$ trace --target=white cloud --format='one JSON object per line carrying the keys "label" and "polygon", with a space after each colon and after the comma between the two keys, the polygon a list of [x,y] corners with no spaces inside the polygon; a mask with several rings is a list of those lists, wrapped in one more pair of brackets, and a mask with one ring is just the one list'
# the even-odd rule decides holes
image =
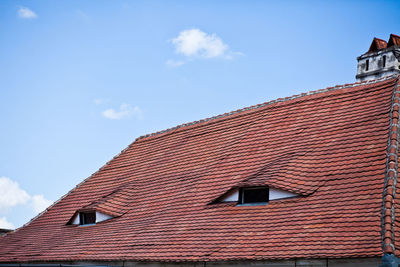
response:
{"label": "white cloud", "polygon": [[[18,182],[14,181],[9,178],[5,177],[0,177],[0,213],[6,213],[11,208],[18,205],[26,205],[31,208],[35,213],[39,213],[45,209],[52,204],[52,201],[48,200],[42,195],[37,195],[31,196],[24,190],[20,188]],[[14,225],[10,222],[8,222],[4,216],[0,220],[0,228],[6,228],[15,229]]]}
{"label": "white cloud", "polygon": [[178,67],[183,65],[184,63],[185,65],[185,62],[180,60],[174,60],[170,59],[166,61],[166,65],[170,67]]}
{"label": "white cloud", "polygon": [[26,7],[20,7],[18,10],[18,17],[24,19],[34,19],[38,17],[36,13],[30,9]]}
{"label": "white cloud", "polygon": [[28,202],[30,198],[29,194],[27,192],[20,188],[18,183],[6,177],[0,177],[0,210],[6,209],[20,204],[24,204]]}
{"label": "white cloud", "polygon": [[103,100],[101,99],[95,99],[93,100],[96,105],[99,105],[103,103]]}
{"label": "white cloud", "polygon": [[32,203],[33,209],[36,213],[40,213],[41,212],[51,205],[53,202],[49,200],[45,199],[46,198],[42,195],[34,195],[32,198]]}
{"label": "white cloud", "polygon": [[230,52],[228,45],[223,42],[216,34],[208,34],[198,29],[189,29],[180,32],[178,36],[171,40],[175,47],[175,51],[177,54],[181,54],[187,57],[192,57],[213,58],[220,57],[228,59],[228,58],[232,58],[232,52]]}
{"label": "white cloud", "polygon": [[112,108],[104,110],[102,113],[103,117],[110,119],[117,120],[125,118],[130,118],[128,117],[134,116],[139,119],[143,118],[142,117],[142,110],[137,106],[132,107],[128,104],[124,103],[120,105],[119,110],[112,109]]}
{"label": "white cloud", "polygon": [[110,101],[108,100],[110,99],[99,98],[97,98],[92,101],[97,105],[103,104]]}
{"label": "white cloud", "polygon": [[0,228],[3,229],[15,229],[15,228],[14,224],[13,224],[6,219],[7,218],[3,216],[3,217],[0,218]]}

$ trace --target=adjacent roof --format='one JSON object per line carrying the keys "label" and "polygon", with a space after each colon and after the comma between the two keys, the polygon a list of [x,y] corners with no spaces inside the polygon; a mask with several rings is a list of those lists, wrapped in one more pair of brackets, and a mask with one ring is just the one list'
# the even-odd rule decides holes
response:
{"label": "adjacent roof", "polygon": [[385,42],[387,41],[375,37],[372,42],[368,51],[366,52],[368,53],[375,52],[384,49],[394,46],[400,46],[400,36],[393,34],[391,34],[388,42]]}
{"label": "adjacent roof", "polygon": [[[308,258],[372,257],[391,251],[399,256],[399,225],[395,218],[400,202],[396,195],[398,160],[398,125],[400,90],[397,76],[384,80],[344,85],[273,101],[139,138],[94,174],[79,185],[46,211],[28,224],[0,240],[0,262],[120,260],[145,261],[212,261]],[[213,201],[233,188],[242,185],[265,185],[299,194],[296,198],[270,201],[269,205],[251,206],[237,206],[233,203],[214,203]],[[119,216],[92,226],[83,227],[66,224],[76,212],[86,207]]]}
{"label": "adjacent roof", "polygon": [[383,49],[387,48],[387,43],[386,41],[375,37],[373,40],[367,53],[374,52]]}
{"label": "adjacent roof", "polygon": [[1,237],[11,231],[13,230],[0,228],[0,237]]}
{"label": "adjacent roof", "polygon": [[400,46],[400,36],[393,34],[391,34],[390,37],[389,41],[387,45],[387,47],[396,46]]}

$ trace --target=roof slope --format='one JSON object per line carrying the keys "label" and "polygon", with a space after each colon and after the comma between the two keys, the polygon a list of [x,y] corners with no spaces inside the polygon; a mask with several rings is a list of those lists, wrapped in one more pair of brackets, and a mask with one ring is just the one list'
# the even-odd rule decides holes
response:
{"label": "roof slope", "polygon": [[388,47],[395,46],[400,46],[400,36],[393,34],[391,34],[389,40],[388,44],[387,45]]}
{"label": "roof slope", "polygon": [[[342,86],[271,102],[137,139],[126,149],[41,215],[15,232],[3,237],[0,248],[0,262],[87,260],[212,261],[247,259],[251,260],[297,258],[382,256],[381,221],[383,184],[388,181],[386,174],[388,141],[393,104],[393,97],[397,82],[396,77],[376,82]],[[253,206],[236,206],[230,203],[210,204],[233,187],[252,182],[298,193],[301,197],[270,201],[269,205]],[[93,205],[121,215],[93,226],[83,227],[66,224],[77,210]],[[387,243],[390,248],[399,232],[398,224],[394,225],[394,211],[400,203],[397,199],[388,203]],[[384,197],[389,194],[386,189]]]}
{"label": "roof slope", "polygon": [[375,37],[373,40],[367,53],[374,52],[383,49],[387,48],[387,43],[386,41]]}

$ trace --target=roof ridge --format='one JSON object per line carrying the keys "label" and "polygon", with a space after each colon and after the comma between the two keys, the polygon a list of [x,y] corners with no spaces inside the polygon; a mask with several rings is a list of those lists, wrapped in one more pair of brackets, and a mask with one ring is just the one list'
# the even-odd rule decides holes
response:
{"label": "roof ridge", "polygon": [[385,40],[377,37],[374,37],[374,39],[386,42]]}
{"label": "roof ridge", "polygon": [[306,96],[311,95],[322,93],[335,90],[349,88],[358,86],[362,85],[371,84],[383,81],[392,79],[399,76],[396,74],[392,74],[392,75],[384,77],[379,78],[374,80],[368,80],[360,82],[350,83],[352,84],[337,85],[316,90],[312,90],[305,93],[296,94],[288,97],[274,99],[263,103],[250,106],[232,111],[217,115],[213,116],[203,119],[181,124],[162,130],[140,136],[135,139],[134,143],[145,138],[154,136],[173,131],[184,127],[193,125],[225,117],[235,114],[250,110],[253,110],[262,107],[270,105],[276,103],[284,102]]}
{"label": "roof ridge", "polygon": [[400,87],[399,76],[396,81],[392,95],[391,106],[389,117],[390,121],[388,135],[388,142],[386,156],[386,166],[383,191],[382,196],[381,223],[381,237],[383,253],[394,253],[396,249],[395,244],[394,225],[396,216],[395,211],[394,200],[396,196],[396,191],[398,175],[398,170],[399,160],[398,155],[399,151],[400,131],[400,118],[399,114],[400,108]]}

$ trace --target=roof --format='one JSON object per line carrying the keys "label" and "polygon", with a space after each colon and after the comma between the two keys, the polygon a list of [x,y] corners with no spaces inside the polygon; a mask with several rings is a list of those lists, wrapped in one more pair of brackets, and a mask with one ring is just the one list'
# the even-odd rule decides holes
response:
{"label": "roof", "polygon": [[[138,138],[118,155],[31,222],[2,238],[0,249],[0,262],[83,261],[129,260],[134,261],[215,261],[305,258],[337,258],[382,256],[385,252],[400,254],[399,240],[400,230],[395,215],[400,206],[396,193],[398,159],[398,124],[400,92],[398,76],[381,80],[338,86],[273,101]],[[243,184],[264,185],[297,193],[299,197],[269,201],[268,205],[238,206],[233,203],[214,203],[213,201],[230,190]],[[88,207],[101,208],[104,213],[119,214],[116,218],[86,227],[66,224],[77,211]]]}
{"label": "roof", "polygon": [[389,48],[393,46],[400,46],[400,36],[393,34],[391,34],[389,38],[389,40],[387,43],[386,41],[375,37],[373,40],[367,53],[375,52],[384,49]]}
{"label": "roof", "polygon": [[0,237],[1,237],[7,233],[13,230],[0,228]]}
{"label": "roof", "polygon": [[390,37],[389,41],[387,46],[389,47],[394,46],[400,46],[400,36],[393,34],[391,34]]}
{"label": "roof", "polygon": [[374,52],[383,49],[387,48],[387,43],[386,41],[375,37],[373,40],[367,53]]}

